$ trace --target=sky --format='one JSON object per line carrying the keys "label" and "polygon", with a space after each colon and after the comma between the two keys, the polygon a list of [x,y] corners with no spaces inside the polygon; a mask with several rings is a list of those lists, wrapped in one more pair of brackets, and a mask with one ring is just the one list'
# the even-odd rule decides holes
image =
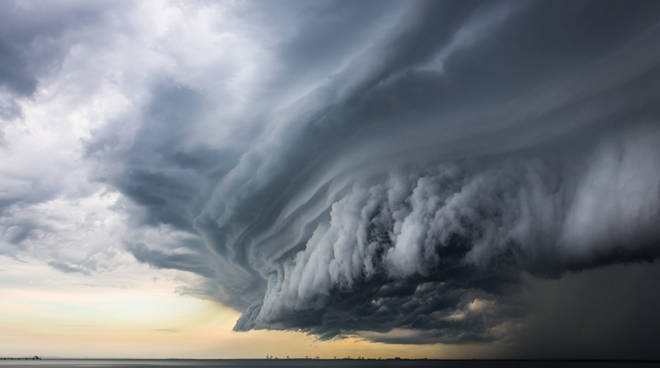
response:
{"label": "sky", "polygon": [[375,1],[154,1],[0,1],[0,331],[0,356],[240,358],[266,356],[485,358],[581,358],[660,359],[660,288],[660,226],[660,2],[639,1]]}

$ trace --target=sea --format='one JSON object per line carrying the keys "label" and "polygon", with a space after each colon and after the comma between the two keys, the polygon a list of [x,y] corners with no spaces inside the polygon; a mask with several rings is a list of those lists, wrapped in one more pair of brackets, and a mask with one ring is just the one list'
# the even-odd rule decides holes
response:
{"label": "sea", "polygon": [[154,368],[158,367],[207,368],[215,367],[228,368],[270,367],[289,368],[343,368],[374,367],[426,368],[430,367],[451,368],[498,368],[513,367],[552,368],[595,367],[612,368],[635,367],[660,367],[660,361],[541,361],[519,360],[368,360],[315,360],[295,359],[267,360],[263,359],[217,360],[180,360],[176,359],[164,360],[75,359],[46,359],[42,360],[0,360],[0,368],[10,367],[23,368],[62,368],[66,367],[83,368]]}

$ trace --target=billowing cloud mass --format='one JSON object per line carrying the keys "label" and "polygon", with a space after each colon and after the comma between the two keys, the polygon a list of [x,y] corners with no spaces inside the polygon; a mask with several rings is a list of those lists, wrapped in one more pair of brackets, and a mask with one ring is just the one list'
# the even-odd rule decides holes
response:
{"label": "billowing cloud mass", "polygon": [[[569,274],[613,265],[655,261],[660,252],[660,3],[620,1],[405,1],[314,2],[296,1],[172,5],[144,3],[142,11],[154,10],[158,16],[146,19],[134,16],[137,5],[113,8],[62,11],[73,19],[44,14],[45,20],[14,4],[21,30],[1,39],[0,86],[7,97],[0,105],[2,118],[21,119],[17,99],[33,98],[53,78],[87,79],[78,99],[108,96],[113,106],[79,138],[81,164],[90,183],[118,192],[122,199],[113,209],[128,217],[121,243],[138,260],[157,267],[190,271],[203,277],[204,285],[191,285],[189,292],[220,301],[244,313],[234,329],[298,329],[326,338],[349,335],[390,343],[482,342],[506,339],[527,312],[520,296],[527,279],[558,280]],[[3,235],[8,242],[19,244],[30,235],[30,224],[6,226]],[[65,272],[90,272],[86,267],[53,258],[50,265]],[[9,213],[18,201],[10,192],[0,203]],[[47,72],[42,59],[61,66]],[[31,196],[20,191],[21,204]]]}

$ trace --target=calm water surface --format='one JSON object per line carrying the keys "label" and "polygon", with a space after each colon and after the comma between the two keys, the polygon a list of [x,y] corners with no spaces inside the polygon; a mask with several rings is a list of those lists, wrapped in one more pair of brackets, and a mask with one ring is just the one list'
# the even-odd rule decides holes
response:
{"label": "calm water surface", "polygon": [[371,360],[53,360],[31,361],[0,361],[0,368],[10,367],[23,368],[61,368],[65,367],[84,368],[120,368],[192,367],[203,368],[219,367],[226,368],[271,367],[287,368],[285,367],[310,368],[334,367],[339,368],[366,367],[388,367],[413,368],[417,367],[466,368],[481,368],[528,367],[536,368],[573,367],[599,367],[612,368],[635,367],[643,368],[650,367],[660,367],[660,362],[610,362],[602,361],[598,362],[588,361],[583,362],[567,361],[550,362],[546,361],[404,361],[389,360],[385,361]]}

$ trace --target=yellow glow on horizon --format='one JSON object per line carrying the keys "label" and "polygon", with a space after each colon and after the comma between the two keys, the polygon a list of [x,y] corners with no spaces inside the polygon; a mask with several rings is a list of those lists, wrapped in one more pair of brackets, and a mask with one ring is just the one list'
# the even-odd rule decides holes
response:
{"label": "yellow glow on horizon", "polygon": [[[114,282],[99,280],[95,285],[82,285],[76,275],[64,274],[44,266],[14,263],[8,269],[0,270],[0,274],[13,282],[8,284],[0,282],[0,346],[2,355],[59,357],[118,358],[264,358],[266,354],[281,357],[349,357],[383,358],[396,356],[414,358],[419,357],[438,358],[475,357],[470,346],[424,345],[399,345],[372,343],[358,338],[337,339],[329,341],[319,341],[316,337],[293,331],[263,331],[233,332],[233,327],[240,314],[232,309],[215,302],[175,293],[177,276],[169,278],[155,277],[154,273],[163,274],[162,270],[141,269],[127,276],[133,279],[133,285],[117,287]],[[43,276],[43,282],[15,285],[24,276],[37,272]]]}
{"label": "yellow glow on horizon", "polygon": [[[14,354],[27,356],[36,354],[59,357],[212,358],[261,358],[268,354],[283,358],[287,356],[293,357],[318,356],[323,358],[364,356],[368,358],[389,357],[451,357],[456,355],[456,350],[440,345],[426,345],[420,346],[375,344],[355,338],[320,341],[316,338],[299,332],[285,331],[261,331],[235,332],[231,330],[240,314],[217,303],[184,296],[142,295],[144,301],[154,298],[146,304],[154,307],[154,315],[146,319],[143,311],[133,314],[120,303],[79,314],[85,308],[78,306],[74,314],[63,311],[66,305],[59,304],[52,307],[43,302],[35,303],[33,308],[22,308],[33,303],[35,299],[23,299],[27,295],[19,293],[12,295],[13,300],[0,306],[0,327],[4,333],[0,336],[0,346]],[[114,313],[106,318],[103,312],[114,308]],[[81,302],[78,295],[74,303]],[[159,312],[156,303],[163,307]],[[116,315],[126,312],[120,318]]]}

